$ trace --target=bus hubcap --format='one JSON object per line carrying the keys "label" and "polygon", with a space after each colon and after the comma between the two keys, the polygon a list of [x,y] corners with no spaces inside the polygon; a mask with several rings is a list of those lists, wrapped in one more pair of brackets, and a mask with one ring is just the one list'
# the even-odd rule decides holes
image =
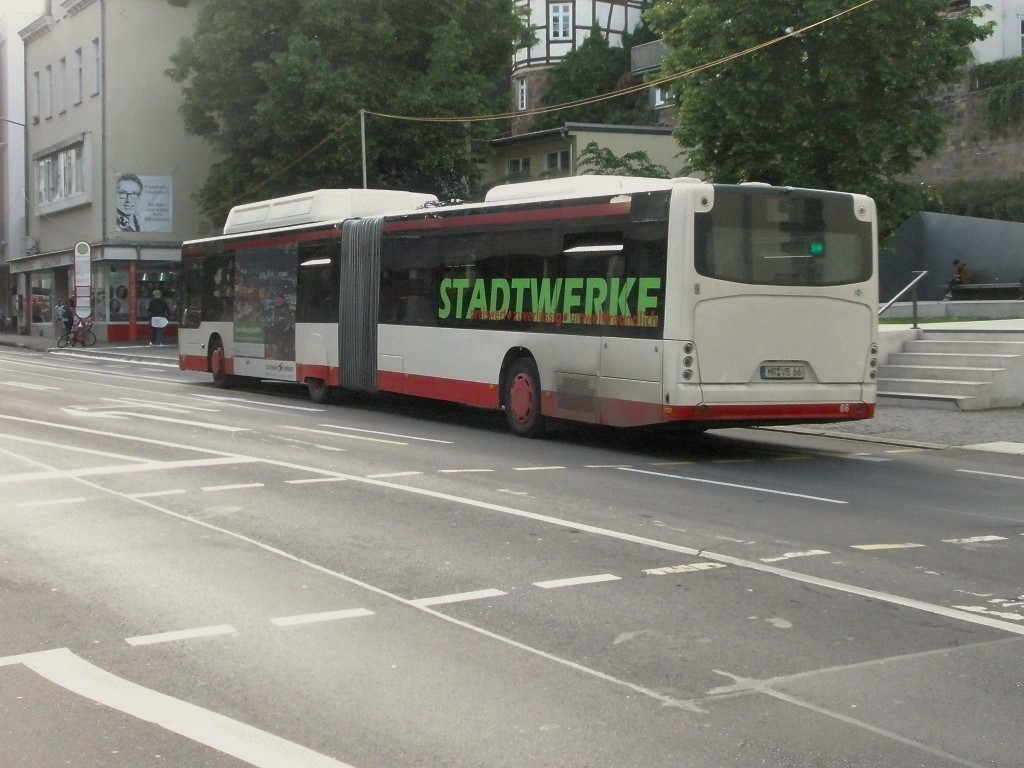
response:
{"label": "bus hubcap", "polygon": [[526,375],[517,375],[513,381],[510,392],[510,405],[513,414],[517,421],[523,423],[529,420],[532,414],[534,405],[534,395],[531,383]]}

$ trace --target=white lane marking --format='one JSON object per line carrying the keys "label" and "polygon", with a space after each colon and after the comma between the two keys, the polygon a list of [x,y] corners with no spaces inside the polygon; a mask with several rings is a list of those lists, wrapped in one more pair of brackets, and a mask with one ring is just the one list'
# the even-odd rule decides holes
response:
{"label": "white lane marking", "polygon": [[48,470],[12,475],[0,476],[0,484],[51,479],[82,478],[177,469],[251,463],[260,462],[256,457],[230,457],[160,462],[156,461],[126,465],[101,466],[71,470]]}
{"label": "white lane marking", "polygon": [[838,458],[840,458],[870,462],[886,463],[892,461],[890,458],[875,456],[868,454],[847,454],[845,455],[839,455]]}
{"label": "white lane marking", "polygon": [[274,618],[270,619],[271,623],[280,627],[284,627],[354,618],[373,616],[373,612],[367,609],[359,608],[290,616]]}
{"label": "white lane marking", "polygon": [[51,682],[71,692],[145,722],[153,723],[167,730],[258,768],[353,768],[349,765],[272,734],[192,704],[182,701],[115,676],[75,655],[66,648],[26,655],[19,662]]}
{"label": "white lane marking", "polygon": [[346,480],[346,478],[340,477],[326,477],[324,478],[311,478],[301,479],[285,480],[285,484],[304,484],[319,483],[342,482]]}
{"label": "white lane marking", "polygon": [[[12,442],[20,442],[64,451],[68,450],[67,443],[38,439],[5,433],[2,436],[5,443]],[[148,463],[153,460],[132,456],[80,447],[76,447],[75,452],[76,456],[84,455],[118,459],[125,461],[132,461]]]}
{"label": "white lane marking", "polygon": [[760,561],[767,563],[779,562],[790,559],[796,558],[832,554],[828,551],[815,549],[801,552],[789,552],[777,557],[764,558],[760,558]]}
{"label": "white lane marking", "polygon": [[1003,441],[962,446],[962,448],[1018,455],[1024,455],[1024,443]]}
{"label": "white lane marking", "polygon": [[965,538],[943,539],[943,543],[963,544],[980,543],[984,542],[1003,541],[1009,540],[1005,537],[996,535],[983,535]]}
{"label": "white lane marking", "polygon": [[513,471],[534,471],[557,470],[561,470],[566,468],[563,466],[529,466],[525,467],[512,467]]}
{"label": "white lane marking", "polygon": [[264,487],[264,483],[240,483],[236,484],[232,484],[213,486],[202,486],[201,490],[208,492],[215,492],[233,490],[239,490],[253,488]]}
{"label": "white lane marking", "polygon": [[[118,407],[145,408],[177,414],[188,414],[199,411],[215,413],[221,409],[199,407],[188,405],[175,406],[164,403],[132,398],[100,398],[101,401],[111,403]],[[102,410],[112,406],[85,406],[80,410]]]}
{"label": "white lane marking", "polygon": [[487,473],[496,471],[492,469],[481,468],[475,469],[468,468],[466,469],[446,469],[438,470],[438,473],[443,474],[470,473]]}
{"label": "white lane marking", "polygon": [[128,638],[125,640],[129,645],[136,646],[150,645],[183,640],[195,639],[237,633],[236,629],[229,625],[217,625],[213,626],[166,632]]}
{"label": "white lane marking", "polygon": [[42,500],[28,502],[19,502],[15,503],[15,510],[22,510],[33,509],[71,504],[81,503],[88,500],[83,497],[74,497],[70,498]]}
{"label": "white lane marking", "polygon": [[495,589],[486,589],[482,590],[417,599],[407,601],[411,605],[420,608],[424,608],[439,605],[503,596],[508,593]]}
{"label": "white lane marking", "polygon": [[273,408],[291,410],[296,410],[308,412],[323,413],[327,409],[307,406],[299,406],[268,401],[264,402],[235,397],[201,394],[195,394],[193,397],[221,402],[231,405],[239,404],[242,406],[262,406],[254,409],[261,410],[267,408]]}
{"label": "white lane marking", "polygon": [[[256,457],[244,456],[216,450],[202,448],[194,445],[186,445],[158,439],[139,436],[126,435],[126,434],[41,420],[7,415],[0,413],[0,419],[38,426],[53,428],[65,433],[70,431],[106,437],[110,437],[132,442],[186,450],[190,452],[222,457],[233,457],[243,461],[265,461]],[[66,449],[66,444],[62,447]]]}
{"label": "white lane marking", "polygon": [[999,617],[1001,618],[1024,622],[1024,615],[1010,612],[995,611],[985,606],[968,606],[952,606],[957,609],[981,614]]}
{"label": "white lane marking", "polygon": [[392,445],[407,446],[408,443],[392,440],[355,435],[334,431],[319,429],[307,428],[290,425],[287,428],[309,433],[330,435],[351,440],[359,440],[385,444]]}
{"label": "white lane marking", "polygon": [[874,551],[893,550],[923,547],[925,545],[913,543],[879,543],[875,544],[871,544],[851,545],[851,548],[866,551]]}
{"label": "white lane marking", "polygon": [[681,573],[687,573],[726,568],[724,564],[712,562],[701,562],[689,564],[648,569],[644,569],[643,573],[650,575],[665,575]]}
{"label": "white lane marking", "polygon": [[336,430],[341,430],[399,438],[405,440],[409,440],[434,443],[448,445],[454,445],[454,441],[430,438],[372,430],[329,424],[321,424],[318,426]]}
{"label": "white lane marking", "polygon": [[762,487],[745,485],[688,476],[657,472],[626,467],[619,467],[624,471],[684,481],[763,493],[835,504],[847,504],[849,501],[783,491]]}
{"label": "white lane marking", "polygon": [[633,465],[627,464],[604,464],[602,465],[584,465],[584,468],[611,469],[619,469],[628,468]]}
{"label": "white lane marking", "polygon": [[531,495],[525,491],[517,491],[510,489],[506,489],[502,488],[497,491],[501,493],[506,493],[511,495],[523,497],[528,497]]}
{"label": "white lane marking", "polygon": [[566,578],[536,582],[532,585],[544,589],[550,589],[604,582],[617,580],[621,580],[621,577],[611,574],[602,574],[587,576]]}
{"label": "white lane marking", "polygon": [[958,469],[957,472],[969,474],[974,474],[984,476],[1001,478],[1005,479],[1024,480],[1024,476],[1020,475],[1006,474],[981,471],[964,469]]}
{"label": "white lane marking", "polygon": [[153,498],[184,494],[188,491],[184,489],[170,489],[168,490],[147,492],[135,494],[130,494],[130,498],[137,499]]}
{"label": "white lane marking", "polygon": [[781,692],[772,687],[770,681],[745,678],[715,669],[714,672],[733,680],[735,685],[712,690],[708,695],[714,695],[724,691],[760,693],[784,702],[855,727],[941,758],[947,761],[969,768],[984,768],[979,764],[968,761],[924,743],[913,740],[894,732],[879,727],[870,723],[804,700],[792,695]]}
{"label": "white lane marking", "polygon": [[421,471],[406,471],[404,472],[397,472],[369,475],[368,478],[372,479],[391,478],[398,477],[415,476],[423,474]]}
{"label": "white lane marking", "polygon": [[235,427],[213,423],[167,417],[133,411],[107,410],[87,410],[76,407],[62,407],[61,410],[71,415],[99,418],[119,417],[134,419],[143,419],[186,426],[192,426],[215,431],[234,432],[250,431],[246,427]]}
{"label": "white lane marking", "polygon": [[0,382],[4,387],[9,387],[20,388],[30,390],[42,390],[57,391],[61,389],[60,387],[56,387],[44,385],[12,381]]}

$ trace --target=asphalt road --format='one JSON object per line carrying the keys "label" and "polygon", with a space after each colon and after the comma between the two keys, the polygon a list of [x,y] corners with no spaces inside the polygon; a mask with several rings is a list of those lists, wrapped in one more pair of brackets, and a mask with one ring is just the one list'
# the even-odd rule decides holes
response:
{"label": "asphalt road", "polygon": [[725,430],[698,437],[566,427],[540,441],[515,440],[492,414],[392,398],[367,398],[318,407],[287,386],[215,391],[205,377],[178,372],[167,361],[64,356],[0,348],[0,765],[63,766],[484,766],[1020,766],[1024,679],[1018,662],[1024,636],[1024,508],[1024,458],[1010,451],[944,450],[823,435],[757,430]]}

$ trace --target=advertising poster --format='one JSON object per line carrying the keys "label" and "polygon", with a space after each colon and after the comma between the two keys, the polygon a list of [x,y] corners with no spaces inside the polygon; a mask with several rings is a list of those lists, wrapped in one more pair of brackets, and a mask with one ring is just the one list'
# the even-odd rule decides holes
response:
{"label": "advertising poster", "polygon": [[116,192],[116,230],[124,232],[173,232],[173,179],[169,176],[142,176],[131,173],[122,173],[117,177]]}

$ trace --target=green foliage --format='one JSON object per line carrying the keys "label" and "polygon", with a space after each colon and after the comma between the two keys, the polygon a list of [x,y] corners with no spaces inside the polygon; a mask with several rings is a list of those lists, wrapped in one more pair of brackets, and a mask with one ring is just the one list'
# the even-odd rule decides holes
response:
{"label": "green foliage", "polygon": [[[542,102],[543,106],[550,107],[591,98],[616,91],[639,83],[631,74],[630,47],[651,34],[640,27],[632,36],[626,36],[623,47],[611,45],[598,25],[591,29],[589,37],[549,70],[547,87]],[[648,106],[646,92],[597,101],[584,105],[539,115],[535,124],[538,129],[558,127],[567,122],[575,122],[626,125],[649,125],[655,122],[653,111]]]}
{"label": "green foliage", "polygon": [[[222,220],[232,204],[323,187],[358,187],[363,185],[359,110],[392,115],[412,115],[422,118],[494,114],[506,106],[498,91],[514,49],[528,39],[529,31],[513,0],[436,0],[425,16],[423,4],[403,0],[257,0],[208,0],[200,13],[194,34],[180,43],[166,74],[184,87],[181,113],[187,130],[208,140],[220,156],[197,197],[209,216]],[[382,118],[371,114],[366,117],[368,185],[431,192],[443,197],[470,197],[479,175],[469,150],[492,137],[495,127],[484,122],[459,125]]]}
{"label": "green foliage", "polygon": [[1017,57],[979,65],[973,68],[972,75],[977,85],[977,90],[986,96],[986,113],[989,130],[997,136],[1006,134],[1011,128],[1019,127],[1024,120],[1024,58]]}
{"label": "green foliage", "polygon": [[646,152],[636,151],[617,156],[611,150],[601,147],[592,140],[580,152],[577,159],[577,166],[582,174],[603,175],[616,175],[661,178],[670,178],[671,175],[667,168],[659,164],[652,163]]}
{"label": "green foliage", "polygon": [[936,188],[932,199],[921,208],[924,210],[942,213],[1008,221],[1024,222],[1024,175],[1016,178],[981,182],[961,182]]}
{"label": "green foliage", "polygon": [[[945,140],[945,122],[933,98],[941,86],[956,79],[958,68],[969,60],[969,44],[990,34],[992,26],[976,24],[982,9],[973,8],[950,18],[948,0],[887,0],[873,4],[758,51],[678,80],[674,87],[678,110],[677,138],[689,158],[690,169],[701,171],[720,182],[762,181],[777,184],[863,192],[875,196],[883,222],[891,222],[917,193],[896,183],[895,179],[911,171],[922,156],[934,153]],[[650,24],[662,34],[669,51],[663,63],[665,74],[685,72],[814,24],[850,7],[846,0],[731,0],[661,0],[647,13]]]}

